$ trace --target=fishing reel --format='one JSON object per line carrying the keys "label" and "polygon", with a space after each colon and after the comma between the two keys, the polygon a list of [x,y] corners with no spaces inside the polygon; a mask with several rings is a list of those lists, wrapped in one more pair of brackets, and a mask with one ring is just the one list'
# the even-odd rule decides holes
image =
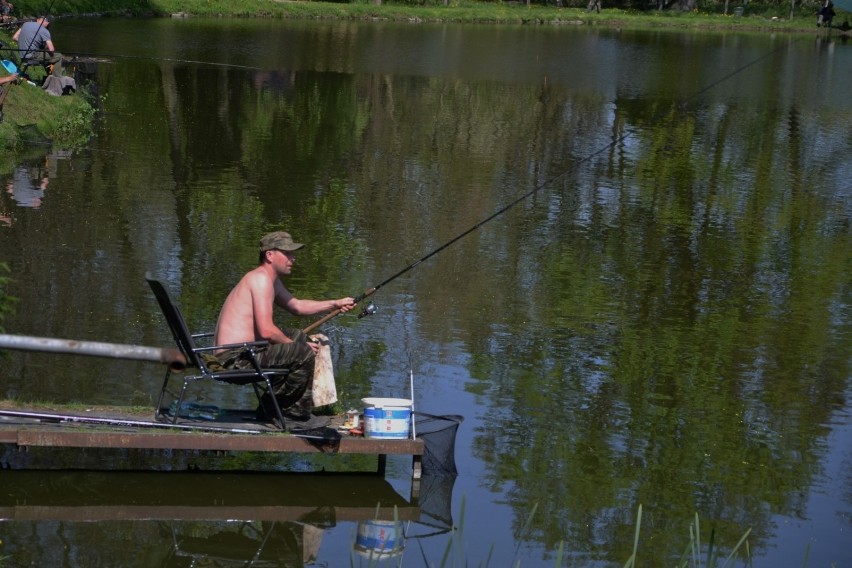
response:
{"label": "fishing reel", "polygon": [[370,301],[359,314],[358,317],[359,319],[367,316],[374,315],[377,311],[377,307]]}

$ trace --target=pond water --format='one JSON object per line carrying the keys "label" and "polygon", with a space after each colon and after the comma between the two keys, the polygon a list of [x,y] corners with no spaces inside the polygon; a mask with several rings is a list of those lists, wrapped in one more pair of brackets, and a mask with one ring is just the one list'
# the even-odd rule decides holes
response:
{"label": "pond water", "polygon": [[[696,514],[703,544],[712,539],[726,556],[747,530],[754,566],[852,566],[852,309],[852,159],[852,45],[827,37],[544,27],[180,19],[62,19],[52,29],[57,49],[99,58],[94,85],[101,110],[91,145],[69,153],[34,146],[16,170],[0,175],[0,258],[11,270],[7,292],[20,300],[2,322],[7,333],[169,347],[170,337],[143,277],[148,271],[166,280],[194,329],[210,328],[230,287],[255,263],[259,236],[283,228],[307,244],[286,284],[299,297],[355,296],[375,285],[376,316],[340,316],[322,329],[332,339],[340,398],[353,407],[365,396],[413,396],[419,411],[465,416],[456,440],[457,479],[437,483],[438,518],[460,526],[456,534],[408,519],[406,551],[388,564],[439,565],[449,543],[452,564],[554,566],[622,566],[632,552],[637,509],[642,506],[641,565],[672,565],[686,547]],[[330,566],[349,565],[368,528],[352,517],[266,516],[253,492],[276,493],[276,486],[249,476],[182,485],[181,497],[258,507],[243,517],[224,507],[214,518],[185,518],[151,495],[183,479],[105,476],[95,481],[6,472],[2,498],[42,512],[2,520],[0,554],[9,565],[150,566],[257,553],[276,520],[288,526],[259,557],[279,566],[295,558]],[[0,397],[88,404],[153,405],[164,371],[157,364],[31,353],[9,353],[2,362]],[[345,476],[315,481],[331,498],[320,507],[370,506],[382,489]],[[79,486],[80,502],[105,500],[115,508],[86,520],[62,515],[63,497]],[[231,388],[199,394],[204,404],[252,405],[252,393]],[[268,464],[273,471],[364,466],[333,458]],[[387,481],[401,497],[410,491],[408,461],[389,459]],[[302,485],[280,475],[281,496],[303,493]],[[311,322],[280,315],[280,325],[302,327]],[[158,509],[141,516],[126,514],[141,503]],[[121,456],[141,468],[150,456]]]}

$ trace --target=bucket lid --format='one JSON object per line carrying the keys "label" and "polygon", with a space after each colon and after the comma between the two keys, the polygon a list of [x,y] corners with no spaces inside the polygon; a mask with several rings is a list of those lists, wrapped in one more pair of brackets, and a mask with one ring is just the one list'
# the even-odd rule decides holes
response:
{"label": "bucket lid", "polygon": [[2,60],[2,64],[6,71],[11,74],[15,74],[18,72],[18,68],[16,66],[12,61],[8,60]]}
{"label": "bucket lid", "polygon": [[385,398],[364,398],[360,400],[365,406],[370,407],[384,408],[385,407],[395,407],[410,408],[412,404],[411,399]]}

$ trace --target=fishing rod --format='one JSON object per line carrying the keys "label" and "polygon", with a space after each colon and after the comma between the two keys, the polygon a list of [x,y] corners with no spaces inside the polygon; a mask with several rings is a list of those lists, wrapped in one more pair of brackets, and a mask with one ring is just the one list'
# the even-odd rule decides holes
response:
{"label": "fishing rod", "polygon": [[[383,281],[368,289],[353,299],[357,304],[373,294],[381,288],[447,248],[479,228],[536,194],[543,189],[565,177],[579,166],[622,143],[631,136],[633,132],[625,132],[608,143],[572,164],[560,173],[540,183],[525,193],[443,244],[418,259]],[[746,63],[727,74],[703,87],[681,102],[679,106],[683,107],[698,97],[739,74],[750,67],[787,48],[782,45],[751,61]],[[306,334],[342,313],[342,309],[336,309],[302,330]],[[359,318],[375,313],[376,307],[370,304],[359,314]],[[650,120],[648,124],[656,124],[664,115],[665,111],[661,111]]]}
{"label": "fishing rod", "polygon": [[[16,419],[32,420],[54,424],[68,423],[101,425],[106,426],[163,429],[194,432],[201,432],[225,434],[266,435],[267,431],[254,429],[210,426],[201,424],[178,424],[167,422],[158,422],[128,419],[87,416],[30,411],[0,410],[0,418],[6,417]],[[340,437],[331,437],[322,433],[295,429],[286,433],[291,436],[308,440],[320,440],[326,442],[338,441]]]}
{"label": "fishing rod", "polygon": [[150,428],[159,428],[189,431],[198,431],[241,434],[260,434],[264,432],[257,430],[219,427],[200,425],[175,424],[162,422],[151,422],[139,420],[86,416],[25,411],[0,410],[0,417],[28,419],[53,423],[71,423]]}

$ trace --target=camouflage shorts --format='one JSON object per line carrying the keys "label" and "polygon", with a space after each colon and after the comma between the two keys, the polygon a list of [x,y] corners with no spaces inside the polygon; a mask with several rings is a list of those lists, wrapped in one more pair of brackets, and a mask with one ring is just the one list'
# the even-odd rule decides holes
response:
{"label": "camouflage shorts", "polygon": [[[293,339],[293,343],[273,344],[256,350],[256,358],[261,368],[287,370],[286,374],[273,380],[273,392],[282,410],[291,408],[300,413],[308,413],[313,408],[311,387],[313,380],[315,356],[313,350],[306,344],[307,336],[299,329],[284,329],[284,334]],[[207,355],[203,358],[212,372],[218,367],[223,370],[232,369],[253,369],[251,358],[242,348],[220,352],[213,356]]]}

